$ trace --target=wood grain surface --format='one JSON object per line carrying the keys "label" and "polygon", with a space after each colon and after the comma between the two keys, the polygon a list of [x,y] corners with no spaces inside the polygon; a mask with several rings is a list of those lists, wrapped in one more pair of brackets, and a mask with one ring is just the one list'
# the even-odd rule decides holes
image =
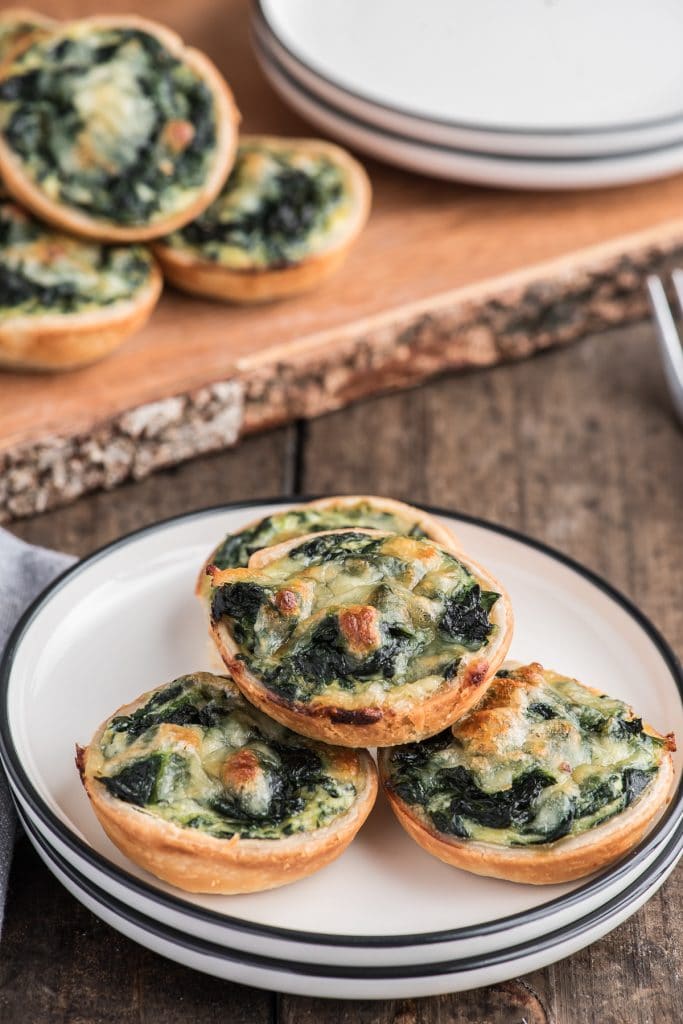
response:
{"label": "wood grain surface", "polygon": [[[42,511],[98,487],[110,487],[142,472],[136,457],[137,436],[128,433],[123,413],[171,398],[171,430],[147,430],[145,472],[233,442],[238,434],[329,411],[372,393],[408,386],[444,370],[490,364],[523,356],[644,315],[643,276],[683,259],[683,176],[632,187],[580,193],[519,193],[469,187],[426,179],[367,161],[376,196],[370,223],[343,270],[313,294],[262,308],[240,308],[184,297],[169,290],[147,328],[104,363],[65,375],[0,374],[0,520]],[[234,89],[246,130],[302,135],[312,130],[280,101],[257,68],[248,40],[248,0],[145,0],[144,13],[169,24],[216,59]],[[102,11],[127,11],[131,3],[96,0],[40,0],[44,12],[64,17]],[[226,391],[222,400],[238,425],[228,430],[202,412],[206,386],[231,380],[241,392]]]}
{"label": "wood grain surface", "polygon": [[[683,505],[683,436],[672,417],[649,325],[592,337],[581,346],[554,352],[528,362],[446,379],[403,394],[374,399],[326,417],[248,439],[238,448],[75,503],[71,507],[13,525],[24,538],[82,554],[130,529],[165,516],[217,502],[298,492],[365,491],[439,504],[503,523],[554,545],[599,572],[638,603],[680,653],[683,649],[683,618],[681,512]],[[99,922],[66,894],[21,840],[14,865],[5,931],[0,948],[0,1020],[5,1024],[202,1024],[222,1020],[235,1024],[677,1024],[682,1018],[680,995],[683,941],[683,869],[679,868],[645,908],[603,940],[554,966],[491,988],[433,999],[348,1003],[271,995],[195,974],[139,948]]]}

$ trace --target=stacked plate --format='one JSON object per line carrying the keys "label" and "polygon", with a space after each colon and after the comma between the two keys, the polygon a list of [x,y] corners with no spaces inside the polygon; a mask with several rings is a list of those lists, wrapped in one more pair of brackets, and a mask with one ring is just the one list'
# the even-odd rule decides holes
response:
{"label": "stacked plate", "polygon": [[519,188],[584,188],[621,184],[668,175],[683,169],[683,65],[678,54],[683,30],[683,6],[656,0],[646,5],[637,0],[579,0],[567,5],[528,0],[507,4],[500,0],[433,0],[376,0],[371,5],[363,0],[297,0],[253,0],[253,37],[257,55],[268,78],[285,100],[316,127],[351,146],[399,166],[443,178]]}
{"label": "stacked plate", "polygon": [[[473,876],[435,861],[406,836],[381,797],[365,827],[338,861],[304,881],[269,892],[233,897],[185,894],[158,881],[127,860],[106,838],[89,806],[74,766],[74,743],[88,741],[98,723],[131,696],[186,671],[214,667],[201,607],[192,594],[197,568],[220,536],[280,507],[277,503],[208,510],[155,525],[114,543],[70,570],[37,601],[16,629],[5,658],[0,696],[0,752],[29,838],[56,877],[102,920],[161,955],[220,977],[280,991],[343,998],[388,998],[436,994],[489,984],[544,966],[596,940],[637,910],[663,883],[683,852],[681,762],[677,761],[678,788],[664,817],[630,856],[600,875],[572,884],[536,887]],[[447,513],[437,513],[454,526],[467,549],[507,583],[517,614],[513,658],[538,659],[634,703],[660,730],[683,734],[683,678],[671,651],[642,614],[598,578],[555,552],[499,527]]]}

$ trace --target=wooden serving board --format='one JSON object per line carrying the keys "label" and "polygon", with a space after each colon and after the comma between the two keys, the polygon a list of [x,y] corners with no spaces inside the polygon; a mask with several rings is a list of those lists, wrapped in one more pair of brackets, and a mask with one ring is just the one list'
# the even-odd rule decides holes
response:
{"label": "wooden serving board", "polygon": [[[579,193],[519,193],[462,186],[426,179],[368,161],[375,196],[370,223],[342,271],[310,295],[259,308],[231,307],[166,292],[148,327],[103,363],[63,375],[0,374],[0,520],[33,513],[73,499],[81,494],[234,442],[241,434],[300,417],[314,416],[374,392],[413,384],[443,370],[489,365],[577,339],[587,332],[642,317],[646,309],[642,285],[645,273],[662,270],[683,256],[683,175],[639,186]],[[313,132],[280,102],[260,72],[249,43],[248,0],[146,0],[143,13],[175,27],[187,41],[206,50],[227,75],[242,113],[244,130],[299,135]],[[130,10],[130,3],[42,0],[39,8],[58,17]]]}

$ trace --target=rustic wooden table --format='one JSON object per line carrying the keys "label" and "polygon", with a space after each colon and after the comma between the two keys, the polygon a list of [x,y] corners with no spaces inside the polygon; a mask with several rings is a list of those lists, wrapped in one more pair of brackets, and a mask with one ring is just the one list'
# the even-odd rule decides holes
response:
{"label": "rustic wooden table", "polygon": [[[548,542],[587,564],[635,599],[679,651],[683,648],[683,605],[681,589],[683,482],[683,435],[672,419],[649,325],[604,334],[526,363],[440,380],[415,391],[375,399],[327,417],[249,439],[232,451],[192,463],[107,494],[96,494],[68,508],[13,525],[16,533],[29,540],[83,554],[123,533],[157,519],[212,503],[295,492],[372,491],[454,508],[506,524]],[[231,1024],[359,1022],[363,1024],[541,1024],[672,1024],[683,1019],[680,996],[683,938],[683,869],[679,869],[644,909],[602,941],[553,967],[492,988],[426,1000],[344,1003],[276,995],[226,983],[184,969],[141,949],[97,920],[62,890],[22,839],[17,848],[0,959],[0,1020],[5,1024],[117,1024],[227,1021]]]}

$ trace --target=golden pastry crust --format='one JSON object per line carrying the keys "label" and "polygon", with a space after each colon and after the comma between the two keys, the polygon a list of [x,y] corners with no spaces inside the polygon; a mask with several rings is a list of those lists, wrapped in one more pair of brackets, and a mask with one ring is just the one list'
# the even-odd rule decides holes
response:
{"label": "golden pastry crust", "polygon": [[[52,35],[56,40],[62,36],[67,40],[73,31],[84,33],[101,29],[132,29],[144,32],[156,38],[168,52],[195,72],[209,89],[214,102],[216,135],[211,166],[201,187],[191,200],[178,209],[155,217],[150,223],[121,224],[52,198],[28,174],[22,161],[0,133],[0,175],[9,193],[42,219],[77,235],[104,241],[118,242],[147,240],[159,237],[189,222],[208,206],[220,191],[233,163],[237,145],[237,129],[240,116],[229,87],[213,63],[201,51],[185,46],[177,34],[164,26],[144,17],[111,15],[93,17],[66,24]],[[13,74],[15,65],[2,68],[2,79]]]}
{"label": "golden pastry crust", "polygon": [[45,371],[65,371],[88,365],[102,359],[118,348],[133,334],[144,326],[157,303],[162,287],[162,276],[157,266],[153,266],[148,283],[130,300],[113,307],[79,313],[36,317],[31,316],[0,324],[0,367],[14,370]]}
{"label": "golden pastry crust", "polygon": [[[675,748],[673,736],[662,737],[649,726],[644,726],[644,733],[662,742],[661,758],[654,779],[627,807],[584,831],[545,843],[514,846],[463,838],[439,831],[419,804],[410,804],[397,793],[392,782],[392,750],[379,752],[378,763],[382,787],[399,822],[410,836],[425,850],[445,863],[477,874],[530,884],[553,884],[571,881],[593,873],[609,865],[633,849],[663,813],[670,802],[675,773],[670,750]],[[520,679],[509,686],[492,685],[479,706],[453,727],[453,734],[474,756],[474,762],[495,757],[496,751],[511,752],[506,746],[506,733],[515,729],[515,714],[523,713],[523,701],[517,700],[516,686],[526,678],[530,686],[537,682],[540,672],[550,681],[566,678],[535,665],[520,668]],[[605,696],[595,688],[583,687],[589,693],[599,697]]]}
{"label": "golden pastry crust", "polygon": [[[395,499],[371,495],[336,495],[313,500],[304,504],[276,511],[273,516],[280,516],[286,513],[304,513],[308,510],[323,512],[330,510],[334,512],[348,510],[351,516],[360,508],[366,505],[369,511],[388,515],[394,518],[397,525],[404,522],[409,528],[416,526],[426,537],[447,548],[460,549],[460,543],[456,534],[432,515],[420,508]],[[200,599],[209,602],[211,593],[210,577],[208,573],[209,566],[214,565],[219,546],[213,550],[201,568],[196,583],[195,592]],[[245,524],[236,534],[247,533],[260,525],[264,520],[256,519]],[[303,536],[310,531],[304,527],[303,531],[293,534],[297,536]],[[294,535],[288,530],[282,538],[288,540]],[[353,518],[343,526],[354,526]],[[271,541],[265,546],[273,546]]]}
{"label": "golden pastry crust", "polygon": [[299,155],[324,156],[342,170],[346,180],[345,190],[350,200],[350,207],[344,223],[344,230],[335,232],[329,243],[304,258],[286,266],[266,267],[255,266],[235,267],[202,257],[199,250],[190,246],[183,247],[157,242],[154,247],[166,278],[175,286],[190,293],[236,303],[257,303],[275,300],[308,291],[337,270],[345,260],[368,218],[371,204],[371,186],[364,168],[343,149],[330,143],[314,139],[294,139],[264,136],[241,136],[241,143],[257,143],[275,151],[296,151]]}
{"label": "golden pastry crust", "polygon": [[[18,274],[30,297],[7,309],[0,308],[0,367],[18,370],[58,371],[71,369],[97,361],[118,347],[147,321],[161,293],[162,279],[158,266],[146,249],[107,249],[56,232],[36,222],[12,203],[0,201],[0,216],[4,227],[19,234],[17,238],[8,238],[0,258],[0,266]],[[62,310],[43,303],[41,286],[48,291],[61,283],[78,289],[80,308]],[[111,291],[110,277],[116,280],[126,274],[122,292]],[[130,272],[131,264],[136,263],[136,273],[145,272],[138,286]],[[109,260],[106,272],[97,265],[104,254]],[[97,304],[100,285],[104,290]]]}
{"label": "golden pastry crust", "polygon": [[[249,668],[243,656],[243,650],[224,618],[211,618],[210,630],[222,659],[240,688],[251,703],[282,724],[302,735],[342,746],[387,746],[416,741],[435,734],[464,714],[481,698],[505,657],[512,638],[513,616],[510,600],[505,590],[491,575],[453,546],[436,547],[407,537],[395,536],[394,542],[410,544],[454,556],[482,589],[500,594],[488,616],[494,633],[480,650],[462,653],[453,676],[446,678],[436,667],[431,675],[378,692],[375,686],[370,697],[363,687],[319,692],[310,700],[291,699],[269,687]],[[261,568],[276,562],[294,548],[321,537],[363,534],[380,538],[391,536],[378,531],[355,529],[327,531],[293,539],[255,553],[250,560],[248,569],[213,570],[213,584],[248,582]],[[354,606],[349,611],[357,613],[368,609]]]}
{"label": "golden pastry crust", "polygon": [[5,65],[9,65],[24,49],[38,39],[44,38],[57,28],[59,22],[29,8],[19,7],[13,7],[0,12],[0,76]]}
{"label": "golden pastry crust", "polygon": [[[220,838],[152,815],[112,795],[97,779],[103,763],[100,745],[111,716],[98,730],[87,748],[77,748],[76,764],[93,809],[107,835],[126,856],[157,877],[189,892],[231,894],[261,891],[297,881],[326,866],[346,849],[370,813],[377,794],[377,774],[374,762],[367,751],[323,750],[328,764],[333,765],[334,777],[352,780],[357,789],[351,808],[322,827],[273,839],[244,838],[236,834],[229,838]],[[227,692],[238,693],[231,679],[197,672],[192,678],[214,684],[218,681]],[[227,765],[225,773],[245,777],[249,770],[244,752],[231,758],[245,763]],[[155,691],[151,691],[118,711],[116,715],[128,715],[138,709]],[[189,730],[182,727],[162,726],[158,728],[177,732],[179,745],[186,741]]]}

